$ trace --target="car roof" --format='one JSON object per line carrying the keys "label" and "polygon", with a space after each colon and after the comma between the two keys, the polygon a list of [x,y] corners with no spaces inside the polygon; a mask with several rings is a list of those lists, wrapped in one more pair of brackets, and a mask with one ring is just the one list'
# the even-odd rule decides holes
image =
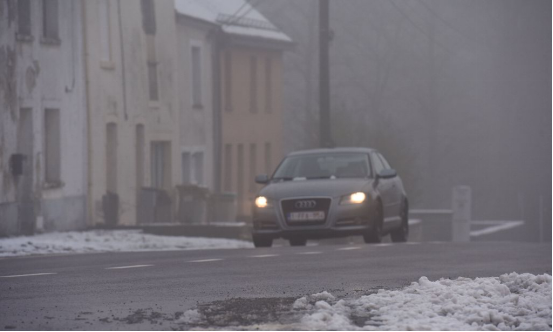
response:
{"label": "car roof", "polygon": [[292,156],[312,154],[338,153],[343,153],[341,152],[350,153],[363,153],[376,152],[376,150],[372,148],[358,147],[338,147],[336,148],[326,148],[316,149],[302,150],[289,153],[287,156]]}

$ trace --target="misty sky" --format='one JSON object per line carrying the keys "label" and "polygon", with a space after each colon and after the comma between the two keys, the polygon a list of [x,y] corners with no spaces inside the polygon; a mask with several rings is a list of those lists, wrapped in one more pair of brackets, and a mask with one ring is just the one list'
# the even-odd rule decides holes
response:
{"label": "misty sky", "polygon": [[[549,221],[551,213],[551,2],[546,0],[468,0],[450,1],[428,0],[372,0],[331,1],[331,25],[335,36],[331,46],[332,132],[337,145],[358,145],[376,147],[386,155],[404,179],[411,201],[415,207],[436,208],[450,208],[451,186],[462,184],[470,185],[473,190],[473,210],[477,218],[520,219],[523,209],[526,219],[536,222],[539,197],[543,195]],[[318,56],[317,1],[274,0],[258,2],[259,10],[294,39],[297,47],[285,55],[285,123],[287,151],[318,146]]]}

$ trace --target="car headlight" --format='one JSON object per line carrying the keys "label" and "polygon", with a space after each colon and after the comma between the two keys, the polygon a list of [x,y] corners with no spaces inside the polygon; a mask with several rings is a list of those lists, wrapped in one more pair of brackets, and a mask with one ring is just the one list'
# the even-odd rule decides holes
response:
{"label": "car headlight", "polygon": [[349,195],[343,196],[341,197],[340,203],[341,205],[354,204],[360,204],[364,202],[366,198],[366,197],[365,193],[361,192],[357,192]]}
{"label": "car headlight", "polygon": [[261,208],[271,207],[272,205],[270,201],[266,197],[262,196],[258,196],[255,200],[255,203],[256,207]]}

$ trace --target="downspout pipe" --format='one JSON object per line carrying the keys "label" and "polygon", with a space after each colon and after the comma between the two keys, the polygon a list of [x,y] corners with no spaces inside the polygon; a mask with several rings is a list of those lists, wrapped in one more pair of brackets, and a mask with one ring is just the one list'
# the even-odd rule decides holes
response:
{"label": "downspout pipe", "polygon": [[92,153],[91,130],[92,125],[91,120],[90,93],[89,68],[88,69],[89,58],[87,38],[87,25],[86,18],[87,20],[86,2],[82,0],[81,5],[82,23],[81,23],[83,39],[82,38],[83,46],[83,58],[85,89],[84,95],[86,108],[86,144],[87,150],[86,159],[87,157],[86,167],[87,191],[86,195],[87,199],[86,213],[87,217],[87,226],[92,226],[93,221],[93,217],[92,213],[93,209],[92,180]]}
{"label": "downspout pipe", "polygon": [[127,100],[126,81],[125,56],[125,52],[124,47],[125,47],[123,31],[121,0],[118,0],[117,3],[118,9],[119,33],[121,49],[121,62],[122,78],[123,100],[123,105],[124,117],[125,121],[128,120]]}
{"label": "downspout pipe", "polygon": [[221,183],[222,161],[221,155],[222,135],[222,110],[221,93],[222,89],[221,74],[221,52],[222,32],[219,27],[218,27],[213,30],[213,50],[212,54],[213,86],[213,142],[214,164],[213,173],[214,181],[214,188],[215,192],[220,193],[222,187]]}

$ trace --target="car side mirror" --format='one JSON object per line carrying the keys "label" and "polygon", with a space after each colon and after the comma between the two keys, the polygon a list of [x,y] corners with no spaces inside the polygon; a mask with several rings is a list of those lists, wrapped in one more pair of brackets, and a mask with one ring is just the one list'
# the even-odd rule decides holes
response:
{"label": "car side mirror", "polygon": [[255,178],[255,182],[259,184],[267,184],[269,182],[269,178],[268,175],[264,174],[260,175],[257,175]]}
{"label": "car side mirror", "polygon": [[377,176],[379,178],[386,179],[393,178],[397,176],[397,171],[393,169],[384,169],[380,171]]}

